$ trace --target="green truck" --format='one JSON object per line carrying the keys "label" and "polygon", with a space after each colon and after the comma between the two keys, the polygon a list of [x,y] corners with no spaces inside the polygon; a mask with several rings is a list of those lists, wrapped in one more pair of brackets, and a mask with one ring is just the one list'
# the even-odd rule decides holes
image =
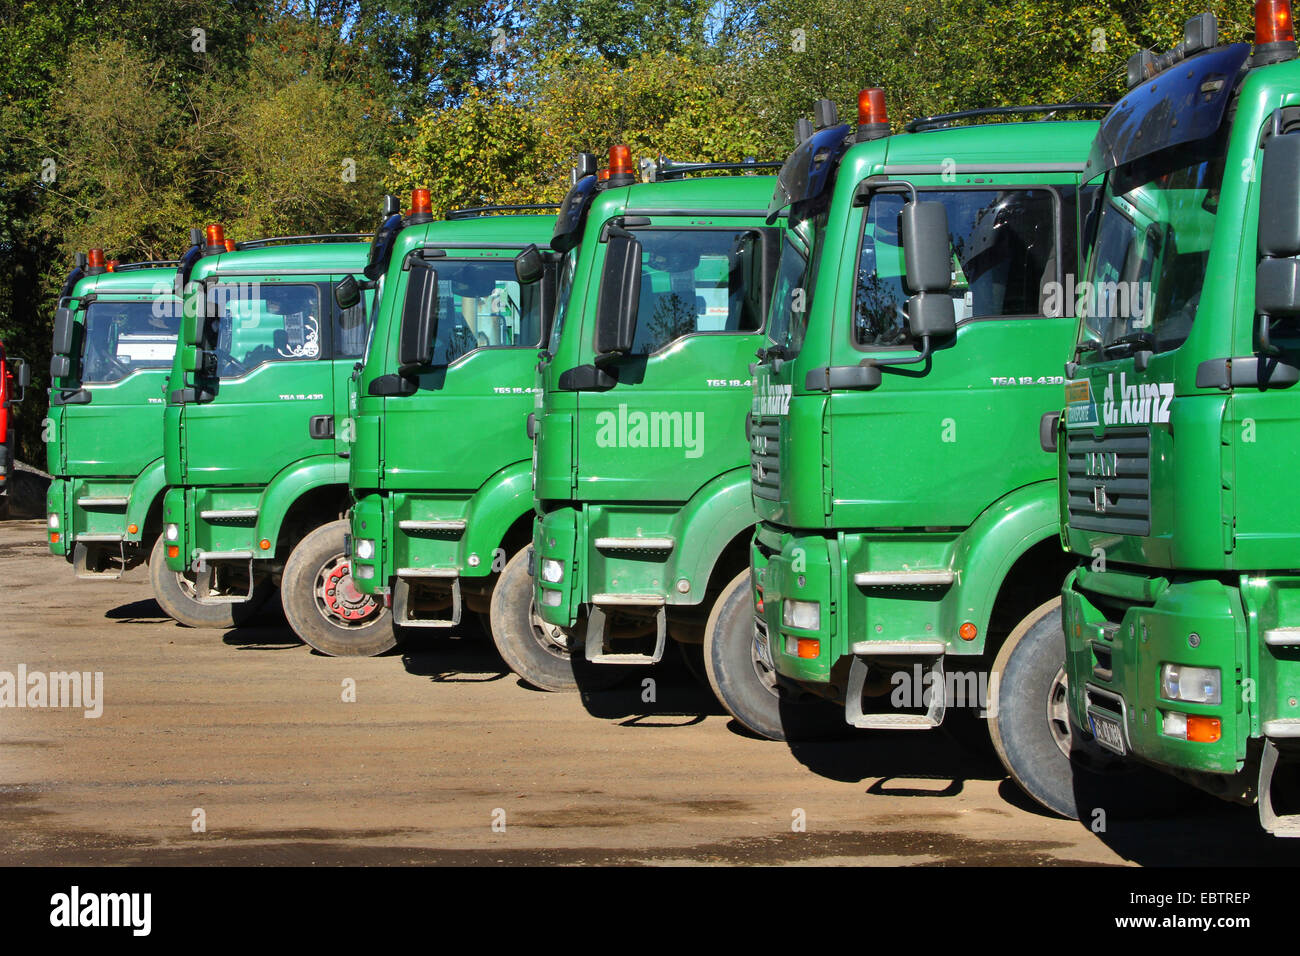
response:
{"label": "green truck", "polygon": [[[179,269],[178,284],[184,294],[180,338],[167,385],[163,417],[165,492],[162,517],[163,531],[156,544],[151,573],[158,602],[177,622],[196,627],[227,627],[248,619],[274,590],[297,545],[322,524],[342,519],[348,508],[348,440],[340,426],[347,417],[348,382],[368,336],[369,295],[344,308],[335,301],[333,285],[363,270],[369,247],[354,235],[293,237],[241,243],[228,250],[221,226],[208,226],[203,243],[188,252]],[[371,598],[349,594],[355,612],[382,618],[388,612]],[[347,580],[331,583],[346,590]]]}
{"label": "green truck", "polygon": [[890,136],[882,90],[861,93],[856,127],[837,123],[833,104],[819,100],[816,121],[796,133],[800,142],[781,170],[771,209],[790,214],[764,350],[755,370],[749,426],[752,500],[758,516],[747,571],[720,604],[718,621],[707,633],[706,657],[716,690],[731,713],[754,731],[775,739],[797,739],[845,726],[886,731],[981,727],[971,718],[997,718],[991,686],[996,657],[1037,609],[1054,597],[1069,566],[1058,541],[1056,458],[1041,442],[1040,425],[1060,408],[1061,360],[1076,326],[1071,303],[1061,295],[1077,271],[1084,165],[1098,125],[1093,121],[1031,117],[1103,109],[1095,105],[1012,107],[925,118]]}
{"label": "green truck", "polygon": [[638,183],[626,145],[612,148],[607,178],[595,175],[594,157],[584,154],[560,211],[550,248],[561,255],[558,315],[538,369],[534,411],[528,418],[528,434],[534,441],[533,490],[537,514],[530,548],[510,557],[492,600],[491,629],[499,651],[515,672],[539,689],[564,690],[618,679],[629,666],[659,661],[671,637],[690,655],[698,655],[707,618],[717,597],[744,566],[752,524],[743,423],[751,389],[747,369],[758,346],[779,250],[780,230],[763,223],[774,183],[770,175],[682,177],[722,169],[722,164],[658,164],[650,182]]}
{"label": "green truck", "polygon": [[[448,628],[460,623],[466,610],[485,617],[495,584],[509,557],[525,548],[532,533],[531,446],[521,424],[532,406],[534,368],[555,304],[555,266],[539,249],[548,245],[556,217],[529,213],[545,207],[489,207],[455,212],[445,221],[431,221],[427,190],[416,190],[408,217],[391,210],[376,235],[364,275],[379,286],[372,340],[356,377],[349,479],[354,500],[349,527],[319,529],[313,557],[283,583],[286,611],[316,594],[315,610],[305,607],[292,621],[301,636],[320,651],[337,655],[376,654],[395,645],[395,628]],[[393,620],[381,623],[337,613],[328,603],[324,580],[331,573],[348,573],[358,592],[391,607]],[[515,257],[531,245],[542,273],[540,283],[522,284],[515,274]]]}
{"label": "green truck", "polygon": [[162,440],[163,391],[173,360],[180,319],[175,283],[177,262],[106,263],[101,249],[91,249],[88,257],[80,254],[61,291],[54,318],[48,417],[45,423],[47,468],[52,478],[47,494],[47,533],[50,552],[67,558],[80,578],[115,578],[149,558],[161,529],[162,500],[165,486]]}
{"label": "green truck", "polygon": [[[1138,53],[1129,62],[1129,90],[1102,123],[1085,175],[1106,177],[1089,225],[1089,287],[1116,289],[1084,312],[1070,364],[1059,436],[1061,537],[1077,564],[1063,584],[1061,614],[1049,609],[1006,668],[1022,668],[1052,690],[1077,736],[1090,737],[1122,765],[1155,767],[1232,801],[1256,802],[1262,827],[1278,835],[1300,836],[1300,506],[1277,489],[1300,455],[1300,72],[1289,2],[1260,2],[1255,42],[1219,45],[1212,15],[1189,20],[1183,42],[1166,54]],[[1041,748],[1028,733],[1014,742],[1008,767],[1029,792],[1054,810],[1077,784],[1065,753]]]}

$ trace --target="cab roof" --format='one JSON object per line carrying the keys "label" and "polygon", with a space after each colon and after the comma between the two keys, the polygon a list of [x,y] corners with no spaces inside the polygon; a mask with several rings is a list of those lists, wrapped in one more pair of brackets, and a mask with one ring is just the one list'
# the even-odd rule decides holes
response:
{"label": "cab roof", "polygon": [[324,275],[357,272],[364,266],[370,244],[361,242],[306,242],[269,246],[219,253],[201,258],[195,263],[190,280],[198,280],[208,276],[226,273],[273,275],[284,272],[319,274]]}
{"label": "cab roof", "polygon": [[135,268],[124,271],[112,272],[105,272],[92,276],[84,276],[76,282],[72,292],[73,297],[83,297],[92,293],[101,295],[116,293],[151,293],[165,284],[168,294],[172,291],[176,273],[176,266],[153,268]]}
{"label": "cab roof", "polygon": [[404,243],[436,244],[440,241],[458,243],[504,243],[524,245],[531,242],[543,246],[549,244],[556,217],[552,215],[490,214],[449,220],[444,219],[405,227],[400,234],[400,240]]}
{"label": "cab roof", "polygon": [[1100,126],[1098,121],[1076,120],[1041,120],[1035,121],[993,123],[939,128],[891,135],[880,139],[852,145],[845,154],[844,163],[885,153],[881,159],[889,166],[941,166],[946,160],[955,163],[957,172],[964,166],[1044,166],[1062,164],[1081,170]]}

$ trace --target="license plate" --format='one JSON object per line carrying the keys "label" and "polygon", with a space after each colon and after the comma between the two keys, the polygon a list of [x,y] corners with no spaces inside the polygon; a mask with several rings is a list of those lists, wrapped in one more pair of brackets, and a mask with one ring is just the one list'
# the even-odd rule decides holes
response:
{"label": "license plate", "polygon": [[1089,719],[1092,732],[1098,743],[1104,747],[1117,753],[1123,755],[1126,751],[1123,729],[1119,721],[1093,712],[1089,712]]}

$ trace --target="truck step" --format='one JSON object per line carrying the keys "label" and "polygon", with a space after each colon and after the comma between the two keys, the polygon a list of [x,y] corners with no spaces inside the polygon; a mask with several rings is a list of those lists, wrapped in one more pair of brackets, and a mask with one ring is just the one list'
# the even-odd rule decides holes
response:
{"label": "truck step", "polygon": [[1300,737],[1300,719],[1294,718],[1281,718],[1263,721],[1263,735],[1268,738],[1293,738]]}
{"label": "truck step", "polygon": [[[936,728],[942,723],[946,708],[946,690],[944,664],[946,645],[937,641],[868,641],[855,644],[845,695],[845,720],[852,726],[865,729],[906,730],[924,730]],[[864,692],[873,659],[886,660],[899,657],[929,659],[929,681],[922,675],[923,685],[914,691],[926,708],[925,713],[907,712],[866,712],[863,708]]]}
{"label": "truck step", "polygon": [[1266,629],[1264,633],[1265,644],[1269,646],[1300,646],[1300,627],[1281,627]]}
{"label": "truck step", "polygon": [[[662,595],[593,595],[593,603],[588,613],[585,641],[585,656],[589,662],[601,664],[646,665],[657,663],[662,659],[666,646],[666,611]],[[658,603],[656,617],[656,636],[654,649],[650,654],[628,653],[616,653],[609,650],[606,643],[607,616],[601,605],[628,605],[651,606]],[[616,601],[600,600],[610,597],[620,598]],[[645,599],[635,601],[625,600],[634,597]]]}
{"label": "truck step", "polygon": [[116,580],[121,578],[126,568],[126,560],[124,538],[120,535],[78,535],[74,542],[73,555],[73,565],[76,578],[84,580]]}
{"label": "truck step", "polygon": [[[199,604],[212,605],[243,603],[251,599],[254,583],[253,554],[251,551],[199,552],[190,565],[196,575],[195,586],[195,599]],[[220,573],[223,569],[221,565],[235,562],[242,564],[247,561],[247,588],[241,591],[222,593],[224,586]]]}
{"label": "truck step", "polygon": [[436,520],[423,520],[407,519],[398,521],[398,526],[400,530],[411,532],[444,533],[451,533],[458,534],[463,533],[467,525],[467,521],[458,519]]}
{"label": "truck step", "polygon": [[128,504],[128,497],[105,497],[86,497],[78,498],[76,503],[80,507],[88,510],[97,509],[126,508]]}
{"label": "truck step", "polygon": [[882,640],[880,641],[863,641],[855,643],[852,647],[852,651],[855,656],[877,656],[881,657],[904,656],[917,656],[930,657],[945,654],[946,646],[943,642],[930,640]]}
{"label": "truck step", "polygon": [[671,537],[600,537],[595,540],[595,547],[601,551],[621,551],[636,552],[641,551],[659,554],[667,554],[675,549],[675,539]]}
{"label": "truck step", "polygon": [[251,522],[256,520],[259,513],[258,509],[214,509],[200,511],[200,516],[204,521],[215,522],[225,521],[234,522]]}
{"label": "truck step", "polygon": [[[1280,765],[1292,764],[1288,769],[1291,773],[1281,775],[1285,782],[1282,787],[1289,791],[1282,794],[1284,804],[1290,807],[1300,807],[1300,802],[1297,798],[1294,768],[1293,764],[1297,757],[1294,751],[1288,752],[1289,761],[1282,761],[1282,752],[1272,739],[1266,739],[1260,763],[1257,793],[1257,807],[1261,828],[1274,836],[1295,838],[1300,836],[1300,813],[1286,812],[1279,813],[1274,805],[1275,785],[1279,782],[1276,773]],[[1294,721],[1268,721],[1268,723],[1290,723]]]}
{"label": "truck step", "polygon": [[941,723],[927,715],[917,714],[867,714],[861,716],[856,722],[852,722],[853,726],[864,729],[899,730],[927,730],[937,728]]}
{"label": "truck step", "polygon": [[[403,627],[448,628],[458,626],[462,617],[462,598],[458,571],[447,569],[426,569],[407,568],[398,570],[393,590],[392,609],[394,623]],[[412,612],[412,579],[434,579],[451,580],[451,618],[426,618],[414,616]]]}
{"label": "truck step", "polygon": [[853,580],[855,585],[861,588],[943,588],[951,585],[955,579],[955,572],[945,569],[930,569],[926,570],[872,571],[855,573]]}

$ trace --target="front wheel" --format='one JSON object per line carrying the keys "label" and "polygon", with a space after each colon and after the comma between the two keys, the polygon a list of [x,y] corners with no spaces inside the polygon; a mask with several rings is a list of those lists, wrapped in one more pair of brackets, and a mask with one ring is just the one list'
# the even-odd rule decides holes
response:
{"label": "front wheel", "polygon": [[773,740],[804,740],[821,738],[844,732],[847,725],[835,707],[821,700],[797,701],[782,695],[777,685],[775,671],[756,645],[754,600],[749,569],[745,570],[730,582],[720,595],[711,612],[705,630],[704,661],[709,683],[718,699],[730,714],[751,731]]}
{"label": "front wheel", "polygon": [[1057,597],[1036,609],[1017,625],[1000,649],[990,675],[994,696],[988,722],[993,747],[1013,780],[1035,801],[1062,817],[1089,820],[1098,810],[1117,816],[1141,816],[1172,806],[1172,795],[1182,788],[1177,782],[1106,750],[1074,724],[1069,709],[1065,638],[1061,621],[1061,599]]}
{"label": "front wheel", "polygon": [[207,604],[198,602],[194,581],[184,574],[170,570],[166,563],[164,538],[160,534],[153,545],[148,564],[150,577],[158,604],[165,613],[180,624],[194,628],[228,629],[249,623],[255,617],[274,590],[269,579],[263,578],[255,583],[250,599],[246,602]]}
{"label": "front wheel", "polygon": [[593,665],[586,661],[581,641],[571,630],[547,623],[537,614],[532,576],[528,572],[528,551],[527,546],[511,558],[501,573],[493,592],[490,608],[490,629],[495,646],[505,662],[517,676],[538,689],[555,692],[598,689],[611,686],[624,676],[624,669],[615,665]]}
{"label": "front wheel", "polygon": [[360,592],[352,581],[350,565],[343,552],[344,538],[349,528],[349,521],[341,519],[319,527],[303,538],[292,551],[285,565],[281,586],[281,599],[287,621],[302,640],[321,653],[338,657],[363,657],[381,654],[394,648],[397,642],[389,611],[377,597]]}

